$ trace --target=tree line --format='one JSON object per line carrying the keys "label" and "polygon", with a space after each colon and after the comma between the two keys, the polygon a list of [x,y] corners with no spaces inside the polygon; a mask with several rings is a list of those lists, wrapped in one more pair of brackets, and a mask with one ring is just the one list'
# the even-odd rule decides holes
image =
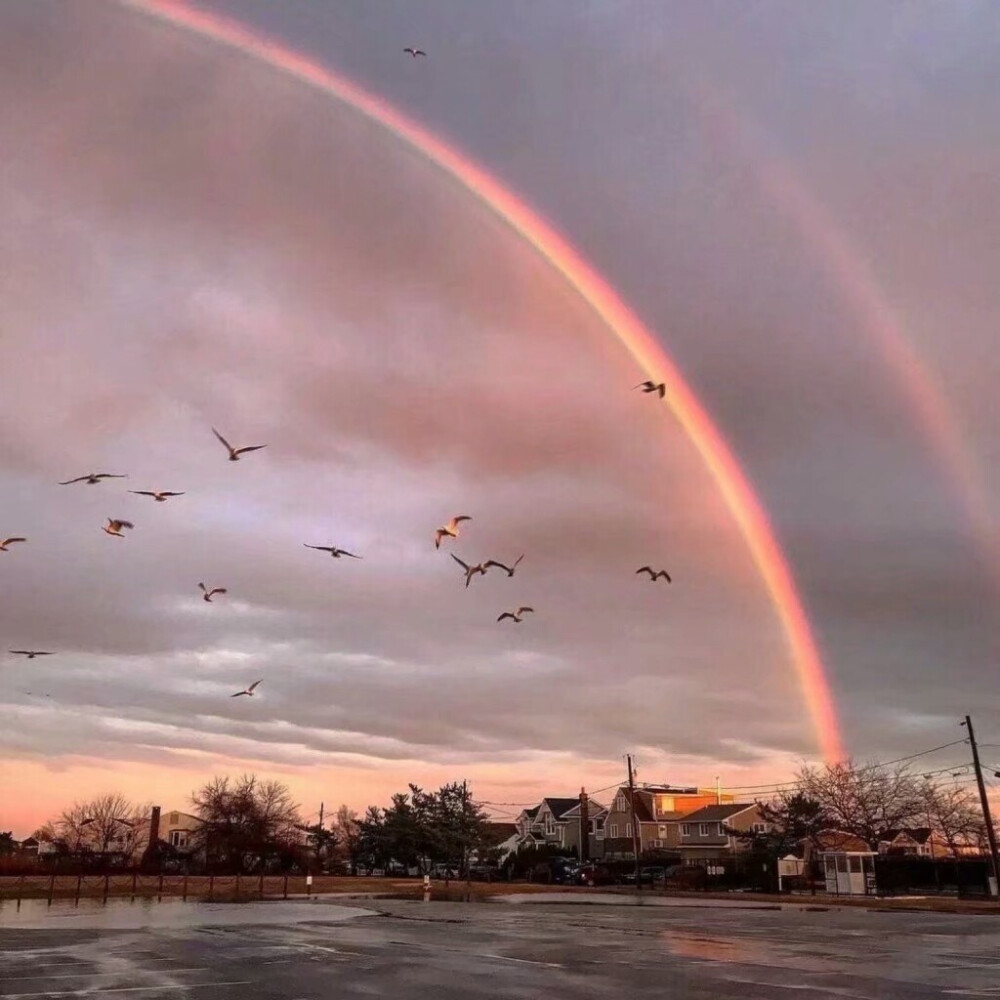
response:
{"label": "tree line", "polygon": [[434,791],[410,784],[407,791],[393,795],[389,807],[370,806],[360,818],[344,804],[338,808],[330,821],[307,823],[286,784],[245,774],[213,777],[191,795],[191,814],[199,820],[182,849],[163,840],[162,817],[159,843],[148,845],[151,805],[135,803],[117,792],[77,802],[34,832],[35,839],[54,846],[54,859],[92,867],[132,867],[142,863],[158,870],[176,868],[247,874],[334,869],[370,872],[398,865],[417,872],[428,872],[435,863],[457,873],[466,872],[473,861],[484,857],[493,844],[489,819],[465,782],[449,783]]}

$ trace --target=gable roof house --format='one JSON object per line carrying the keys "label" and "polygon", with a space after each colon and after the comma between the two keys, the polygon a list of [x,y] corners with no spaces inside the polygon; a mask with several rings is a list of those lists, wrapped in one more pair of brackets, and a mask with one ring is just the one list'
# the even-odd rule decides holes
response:
{"label": "gable roof house", "polygon": [[579,860],[594,860],[603,858],[604,854],[605,824],[608,811],[606,807],[594,800],[587,800],[587,830],[586,851],[581,853],[581,845],[583,841],[583,832],[581,826],[581,804],[578,800],[574,807],[563,813],[562,820],[564,824],[564,845],[573,851]]}
{"label": "gable roof house", "polygon": [[684,864],[720,860],[747,849],[747,841],[739,837],[739,833],[765,833],[768,827],[757,803],[731,803],[707,806],[686,815],[676,824],[680,827],[679,847]]}
{"label": "gable roof house", "polygon": [[[677,821],[697,810],[719,802],[732,803],[732,795],[695,787],[678,787],[665,785],[646,785],[635,789],[635,811],[640,841],[640,854],[650,851],[675,851],[681,846]],[[630,800],[628,787],[623,785],[619,788],[605,818],[604,857],[611,859],[630,859],[634,857]]]}
{"label": "gable roof house", "polygon": [[945,837],[928,827],[916,828],[890,829],[885,832],[879,842],[878,849],[880,854],[901,855],[935,858],[949,858],[955,856]]}

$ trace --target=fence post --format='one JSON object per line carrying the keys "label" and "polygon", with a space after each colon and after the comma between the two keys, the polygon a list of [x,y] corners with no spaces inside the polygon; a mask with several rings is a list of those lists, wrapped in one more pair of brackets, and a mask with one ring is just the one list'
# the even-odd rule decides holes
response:
{"label": "fence post", "polygon": [[262,872],[260,876],[259,887],[259,896],[262,901],[264,898],[264,876]]}
{"label": "fence post", "polygon": [[137,879],[137,873],[136,869],[133,869],[132,876],[131,893],[131,897],[133,901],[136,893]]}
{"label": "fence post", "polygon": [[214,874],[210,874],[209,893],[209,901],[212,901],[214,897]]}
{"label": "fence post", "polygon": [[186,872],[183,877],[182,890],[182,901],[186,902],[187,896],[188,876]]}
{"label": "fence post", "polygon": [[50,876],[48,899],[47,905],[51,906],[53,898],[54,891],[55,877],[54,871]]}
{"label": "fence post", "polygon": [[103,897],[103,901],[106,905],[109,893],[109,880],[110,876],[107,872],[104,877]]}
{"label": "fence post", "polygon": [[77,877],[77,881],[75,895],[75,904],[78,905],[80,896],[83,876],[82,873],[78,873]]}
{"label": "fence post", "polygon": [[16,893],[17,901],[19,905],[21,900],[26,876],[22,873],[19,879],[18,887]]}
{"label": "fence post", "polygon": [[289,878],[287,872],[284,876],[283,891],[283,897],[286,901],[288,897],[288,884]]}
{"label": "fence post", "polygon": [[158,902],[162,901],[163,883],[163,876],[162,871],[159,875],[158,888]]}
{"label": "fence post", "polygon": [[238,902],[240,891],[240,874],[238,871],[236,875],[235,890],[235,898]]}

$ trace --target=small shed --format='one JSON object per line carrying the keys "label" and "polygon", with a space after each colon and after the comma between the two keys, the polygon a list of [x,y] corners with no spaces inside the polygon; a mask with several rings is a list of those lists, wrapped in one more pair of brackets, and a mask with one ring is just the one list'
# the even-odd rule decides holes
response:
{"label": "small shed", "polygon": [[844,895],[875,895],[877,891],[875,868],[875,860],[877,853],[873,851],[826,851],[821,854],[825,875],[826,891],[831,894]]}

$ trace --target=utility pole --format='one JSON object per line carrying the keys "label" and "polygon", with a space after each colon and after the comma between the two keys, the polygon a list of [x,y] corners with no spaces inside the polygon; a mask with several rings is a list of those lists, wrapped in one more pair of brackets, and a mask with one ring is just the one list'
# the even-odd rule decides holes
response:
{"label": "utility pole", "polygon": [[636,818],[635,801],[635,793],[632,758],[630,753],[627,757],[629,793],[632,833],[635,867],[635,874],[637,891],[641,891],[640,864],[640,832]]}
{"label": "utility pole", "polygon": [[321,802],[319,813],[319,820],[318,824],[321,830],[322,829],[324,820],[324,804],[325,803]]}
{"label": "utility pole", "polygon": [[582,865],[589,860],[589,806],[588,797],[584,787],[581,787],[579,799],[580,803],[580,838],[579,860]]}
{"label": "utility pole", "polygon": [[967,728],[972,752],[973,761],[990,850],[992,873],[992,880],[990,891],[992,895],[996,895],[1000,878],[1000,859],[998,853],[997,841],[979,758],[978,749],[970,716],[966,715],[963,725]]}

